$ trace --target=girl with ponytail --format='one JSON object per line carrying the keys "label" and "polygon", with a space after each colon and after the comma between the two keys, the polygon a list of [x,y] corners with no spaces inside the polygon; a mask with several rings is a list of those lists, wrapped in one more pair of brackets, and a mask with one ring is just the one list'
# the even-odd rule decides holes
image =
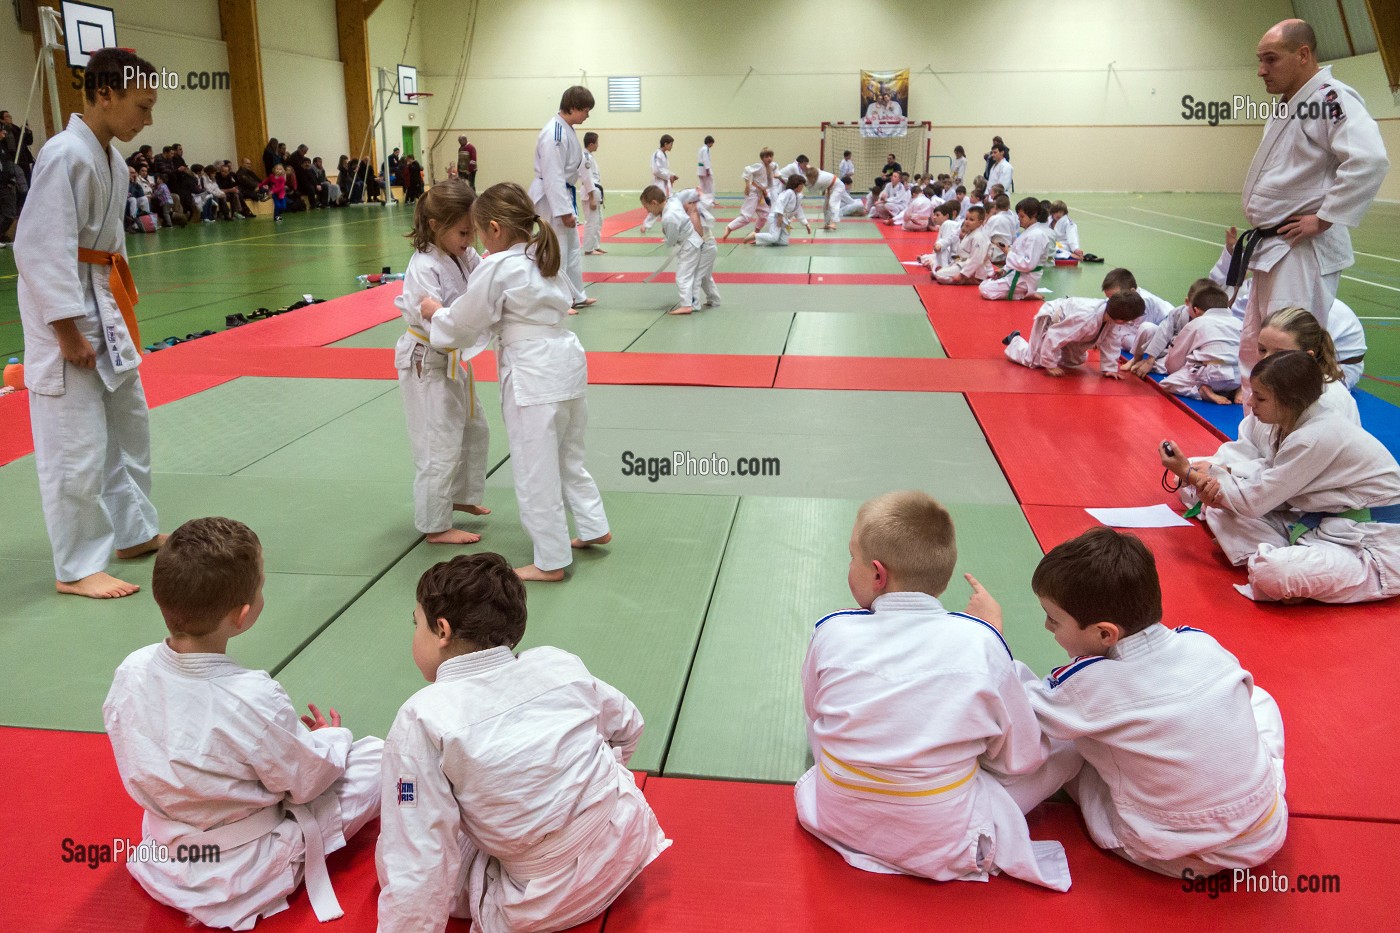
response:
{"label": "girl with ponytail", "polygon": [[[598,488],[584,467],[587,369],[583,347],[564,323],[572,311],[570,283],[561,275],[561,247],[548,221],[538,216],[526,191],[514,183],[500,183],[478,196],[470,213],[477,234],[489,253],[473,274],[464,295],[446,306],[429,297],[421,302],[422,319],[429,322],[431,345],[441,349],[471,347],[483,333],[496,341],[502,413],[507,432],[521,523],[533,543],[534,563],[515,569],[521,579],[558,582],[572,560],[571,549],[607,543],[612,538]],[[566,508],[572,513],[579,535],[570,540]]]}

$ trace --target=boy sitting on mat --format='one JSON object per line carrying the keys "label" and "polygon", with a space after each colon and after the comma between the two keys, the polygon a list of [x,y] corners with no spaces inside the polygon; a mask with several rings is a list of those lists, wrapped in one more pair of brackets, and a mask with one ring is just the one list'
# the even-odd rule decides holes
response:
{"label": "boy sitting on mat", "polygon": [[[795,791],[799,823],[856,867],[871,872],[909,874],[937,880],[982,880],[1000,872],[1064,892],[1071,881],[1063,848],[1057,842],[1032,842],[1023,813],[1047,795],[1038,789],[1053,774],[1061,784],[1078,770],[1079,758],[1067,744],[1053,751],[1045,744],[1007,646],[998,630],[975,616],[946,610],[937,597],[947,589],[957,558],[954,528],[948,511],[921,491],[902,491],[879,496],[860,507],[850,541],[849,587],[860,608],[832,613],[817,621],[801,674],[814,767],[798,781]],[[984,590],[967,574],[975,593],[969,609],[978,609]],[[1016,776],[1037,774],[1037,788],[1024,787]]]}
{"label": "boy sitting on mat", "polygon": [[[281,686],[264,672],[245,669],[226,655],[228,640],[251,629],[263,609],[264,562],[258,537],[244,524],[224,517],[188,521],[171,534],[154,562],[152,589],[170,634],[166,641],[135,651],[119,666],[102,711],[124,787],[144,811],[142,847],[165,846],[175,859],[129,859],[127,868],[153,899],[183,911],[207,926],[249,931],[260,918],[281,912],[305,875],[309,900],[319,921],[343,917],[327,874],[325,859],[379,813],[381,739],[369,737],[355,741],[332,708],[328,724],[314,705],[301,720]],[[201,853],[203,859],[179,860],[180,852]]]}
{"label": "boy sitting on mat", "polygon": [[1064,786],[1080,807],[1090,834],[1097,845],[1150,870],[1180,878],[1259,866],[1275,854],[1285,841],[1288,811],[1284,800],[1283,725],[1276,703],[1212,636],[1186,625],[1171,629],[1162,623],[1161,592],[1153,554],[1138,538],[1100,526],[1052,549],[1036,568],[1031,585],[1046,612],[1045,626],[1073,659],[1042,681],[1024,665],[1017,666],[1044,733],[1055,740],[1072,741],[1085,760],[1082,769]]}
{"label": "boy sitting on mat", "polygon": [[979,291],[983,298],[991,300],[1037,298],[1037,289],[1045,263],[1053,250],[1054,236],[1048,225],[1039,220],[1041,209],[1040,202],[1033,198],[1024,198],[1015,205],[1020,230],[1006,252],[1005,267],[1000,274],[980,282]]}
{"label": "boy sitting on mat", "polygon": [[526,627],[526,588],[500,554],[476,553],[434,565],[419,578],[414,612],[413,659],[430,684],[404,703],[389,734],[384,754],[382,824],[377,852],[380,933],[441,931],[450,916],[470,918],[477,933],[564,929],[597,917],[670,844],[626,765],[644,729],[640,712],[621,692],[592,676],[578,657],[554,647],[540,647],[515,654]]}

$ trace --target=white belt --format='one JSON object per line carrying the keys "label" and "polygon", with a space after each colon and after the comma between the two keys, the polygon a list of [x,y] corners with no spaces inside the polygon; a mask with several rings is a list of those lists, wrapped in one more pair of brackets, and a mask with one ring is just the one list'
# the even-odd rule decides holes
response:
{"label": "white belt", "polygon": [[558,337],[568,333],[567,328],[539,324],[521,323],[502,324],[499,336],[499,344],[503,348],[526,339]]}
{"label": "white belt", "polygon": [[147,811],[145,817],[145,828],[151,838],[163,845],[217,845],[222,852],[240,847],[270,834],[280,826],[287,816],[291,816],[301,831],[305,846],[304,875],[308,897],[318,921],[325,922],[345,916],[331,884],[325,860],[324,840],[319,823],[306,805],[284,803],[267,807],[237,821],[207,830],[200,830],[192,825],[160,817]]}
{"label": "white belt", "polygon": [[548,876],[567,866],[589,847],[611,819],[616,796],[610,796],[594,805],[590,810],[538,844],[531,851],[530,857],[517,860],[499,859],[502,869],[514,879],[529,880]]}

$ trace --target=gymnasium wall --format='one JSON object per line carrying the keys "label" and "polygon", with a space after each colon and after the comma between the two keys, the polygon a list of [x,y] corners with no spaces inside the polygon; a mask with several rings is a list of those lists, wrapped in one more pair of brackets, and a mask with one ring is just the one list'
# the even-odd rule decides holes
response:
{"label": "gymnasium wall", "polygon": [[[1215,127],[1182,118],[1182,97],[1221,102],[1241,93],[1264,99],[1254,62],[1257,40],[1270,25],[1293,14],[1288,0],[1174,0],[1082,0],[1071,5],[991,0],[973,5],[935,0],[881,0],[854,8],[837,0],[809,0],[799,6],[718,0],[695,4],[616,0],[580,11],[572,0],[536,0],[529,4],[482,3],[465,94],[456,112],[435,114],[452,128],[433,163],[439,172],[465,131],[481,151],[480,184],[528,179],[536,134],[569,84],[586,83],[600,102],[583,129],[601,133],[599,160],[608,189],[635,190],[647,182],[650,156],[662,131],[677,137],[671,167],[688,183],[693,177],[694,152],[707,132],[717,137],[713,160],[721,188],[737,189],[741,169],[767,144],[786,162],[801,150],[816,159],[821,121],[856,118],[859,68],[911,68],[911,117],[933,121],[935,155],[962,143],[974,164],[996,133],[1013,149],[1018,189],[1238,191],[1261,132],[1259,121],[1226,121]],[[424,36],[425,85],[441,102],[450,93],[464,5],[457,0],[421,0],[439,28]],[[1400,113],[1387,89],[1376,55],[1343,61],[1337,75],[1359,86],[1394,142]],[[608,75],[642,76],[642,112],[608,113],[605,82]],[[1399,170],[1382,196],[1400,199]]]}

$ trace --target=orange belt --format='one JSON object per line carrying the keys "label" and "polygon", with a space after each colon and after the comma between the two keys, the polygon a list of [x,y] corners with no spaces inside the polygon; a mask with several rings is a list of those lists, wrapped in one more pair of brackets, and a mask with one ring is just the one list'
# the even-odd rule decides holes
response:
{"label": "orange belt", "polygon": [[113,297],[121,313],[138,354],[142,353],[141,342],[135,312],[135,305],[139,300],[130,269],[125,257],[119,253],[112,253],[79,247],[78,252],[78,260],[83,263],[110,267],[109,284]]}

